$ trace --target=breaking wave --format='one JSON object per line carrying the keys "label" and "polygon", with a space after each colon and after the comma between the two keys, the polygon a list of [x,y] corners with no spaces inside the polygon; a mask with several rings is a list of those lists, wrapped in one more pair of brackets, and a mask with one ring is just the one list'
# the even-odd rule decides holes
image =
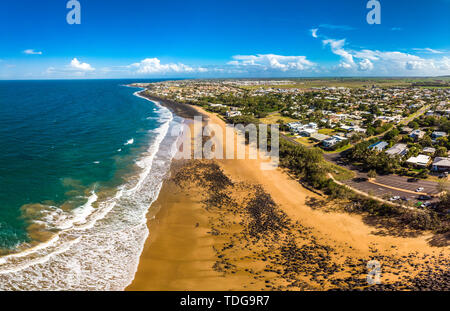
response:
{"label": "breaking wave", "polygon": [[[151,205],[158,196],[164,179],[168,173],[173,155],[177,137],[167,135],[172,127],[178,127],[183,120],[175,116],[167,109],[157,103],[159,111],[161,125],[156,129],[149,148],[136,162],[138,168],[137,173],[124,184],[114,190],[113,195],[93,190],[83,205],[71,211],[66,211],[56,206],[36,207],[41,217],[34,221],[36,225],[54,233],[47,241],[18,253],[0,257],[0,290],[123,290],[131,283],[136,272],[141,252],[149,233],[147,226],[147,215]],[[142,97],[136,91],[135,96]]]}

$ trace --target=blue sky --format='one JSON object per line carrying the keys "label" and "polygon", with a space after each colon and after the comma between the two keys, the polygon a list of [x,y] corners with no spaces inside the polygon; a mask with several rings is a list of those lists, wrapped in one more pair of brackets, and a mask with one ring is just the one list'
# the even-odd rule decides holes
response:
{"label": "blue sky", "polygon": [[81,25],[69,25],[66,21],[68,0],[19,0],[0,2],[0,79],[114,78],[199,77],[300,77],[323,76],[405,76],[450,75],[450,0],[381,0],[381,25],[369,25],[366,20],[368,0],[320,0],[310,1],[294,0],[259,1],[247,0],[182,0],[161,1],[147,0],[81,0]]}

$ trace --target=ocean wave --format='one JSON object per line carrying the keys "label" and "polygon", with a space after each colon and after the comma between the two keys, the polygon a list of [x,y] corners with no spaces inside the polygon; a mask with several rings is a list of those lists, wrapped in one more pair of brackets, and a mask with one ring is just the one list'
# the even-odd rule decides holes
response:
{"label": "ocean wave", "polygon": [[[5,290],[122,290],[131,283],[138,266],[138,261],[148,235],[147,220],[146,216],[152,203],[156,200],[170,166],[177,138],[167,135],[171,127],[177,125],[182,119],[174,119],[173,114],[167,109],[156,103],[159,109],[161,125],[153,131],[155,134],[148,149],[136,162],[140,169],[138,175],[119,187],[113,196],[99,201],[102,194],[93,190],[83,205],[69,212],[54,206],[47,206],[42,212],[43,217],[35,221],[54,230],[55,234],[46,242],[16,254],[0,257],[0,289]],[[141,97],[136,91],[135,96]]]}

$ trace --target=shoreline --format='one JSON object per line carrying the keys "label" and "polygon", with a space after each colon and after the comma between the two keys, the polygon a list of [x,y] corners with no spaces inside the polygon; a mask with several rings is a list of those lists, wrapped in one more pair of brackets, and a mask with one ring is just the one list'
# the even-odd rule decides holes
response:
{"label": "shoreline", "polygon": [[[234,237],[238,234],[237,227],[241,218],[219,211],[213,211],[205,207],[204,201],[205,189],[200,188],[192,180],[183,190],[172,181],[180,167],[194,165],[194,159],[183,162],[173,160],[171,170],[172,177],[165,180],[156,203],[160,212],[147,222],[151,234],[145,244],[134,280],[126,290],[140,291],[145,290],[305,290],[315,289],[320,290],[332,289],[337,287],[343,289],[327,279],[316,281],[315,274],[320,274],[320,269],[310,268],[311,272],[305,271],[298,273],[299,279],[287,285],[290,279],[267,271],[267,254],[269,250],[268,241],[256,247],[251,246],[251,255],[237,248],[248,237],[244,236],[237,242]],[[390,284],[409,277],[411,273],[416,273],[414,257],[425,256],[432,261],[441,262],[442,257],[449,258],[448,248],[432,248],[427,243],[428,235],[415,238],[403,238],[392,236],[380,236],[375,234],[376,229],[363,222],[362,216],[334,212],[330,213],[314,210],[306,204],[306,199],[317,196],[304,188],[280,169],[266,173],[259,171],[259,160],[217,160],[221,170],[235,182],[244,182],[259,185],[271,196],[281,211],[296,225],[289,229],[288,235],[295,231],[297,226],[307,231],[309,235],[300,235],[294,239],[299,246],[303,243],[312,245],[311,253],[316,253],[318,249],[332,247],[335,254],[326,261],[314,262],[314,265],[327,265],[332,262],[341,265],[342,272],[336,274],[336,278],[343,282],[354,275],[365,279],[366,267],[360,263],[381,256],[390,270],[386,279]],[[213,122],[223,127],[225,124],[220,118],[197,107],[177,103],[178,108],[189,107],[187,114],[196,115],[192,111],[207,117],[209,122]],[[290,264],[278,259],[271,263],[278,266],[277,271],[293,269]],[[236,197],[248,195],[247,190],[231,189],[228,194]],[[395,270],[395,262],[405,265],[400,276]],[[227,250],[219,251],[232,243],[233,254],[227,254]],[[236,267],[222,270],[216,268],[226,259],[225,267]],[[217,226],[224,223],[228,224],[219,230]],[[150,96],[153,100],[164,101]],[[353,262],[347,266],[343,262]]]}

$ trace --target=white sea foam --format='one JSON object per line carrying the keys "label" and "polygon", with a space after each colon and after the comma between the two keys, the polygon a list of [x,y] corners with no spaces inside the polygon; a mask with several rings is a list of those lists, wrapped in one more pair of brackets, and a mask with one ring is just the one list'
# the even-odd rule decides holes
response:
{"label": "white sea foam", "polygon": [[134,139],[132,139],[134,138],[130,139],[125,143],[124,142],[125,147],[126,145],[130,145],[134,144]]}
{"label": "white sea foam", "polygon": [[141,169],[138,176],[118,188],[115,195],[103,201],[99,201],[97,193],[93,191],[84,205],[70,212],[66,212],[57,207],[50,207],[43,212],[43,221],[48,227],[58,229],[57,234],[47,242],[25,251],[0,258],[0,290],[122,290],[131,283],[138,266],[138,261],[148,234],[146,215],[151,205],[158,195],[174,154],[173,146],[177,138],[166,135],[171,127],[177,125],[182,119],[174,118],[171,112],[157,103],[159,109],[161,126],[155,131],[149,148],[136,163]]}

